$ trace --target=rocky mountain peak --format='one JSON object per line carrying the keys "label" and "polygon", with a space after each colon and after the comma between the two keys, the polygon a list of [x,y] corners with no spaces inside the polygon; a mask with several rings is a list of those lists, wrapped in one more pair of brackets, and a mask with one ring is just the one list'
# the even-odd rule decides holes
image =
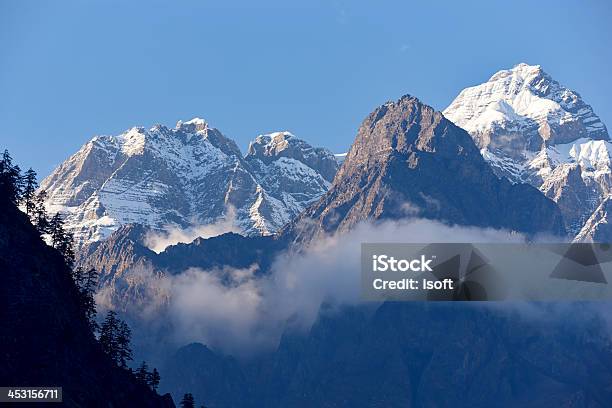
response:
{"label": "rocky mountain peak", "polygon": [[535,77],[544,77],[550,79],[550,76],[544,72],[540,65],[531,65],[522,62],[507,70],[501,70],[494,74],[489,80],[489,82],[493,82],[509,77],[513,77],[512,79],[516,81],[525,82],[530,83]]}
{"label": "rocky mountain peak", "polygon": [[208,130],[208,123],[203,119],[197,117],[185,122],[179,120],[177,123],[175,129],[183,131],[189,133],[196,133],[202,131]]}
{"label": "rocky mountain peak", "polygon": [[288,149],[291,143],[292,145],[299,144],[300,140],[296,138],[293,134],[287,131],[281,131],[258,136],[255,140],[250,143],[248,148],[247,155],[253,155],[259,158],[270,157],[274,157],[279,155],[284,151]]}
{"label": "rocky mountain peak", "polygon": [[[156,230],[171,228],[188,229],[223,221],[236,223],[235,228],[246,234],[271,234],[326,192],[337,169],[337,164],[333,155],[324,149],[315,148],[287,132],[267,138],[263,137],[252,145],[274,145],[259,156],[266,161],[245,159],[236,143],[203,120],[197,118],[186,122],[180,121],[174,129],[159,125],[150,128],[134,127],[117,136],[96,136],[43,180],[40,187],[48,191],[48,211],[64,213],[68,227],[75,235],[78,245],[107,238],[122,225],[137,223]],[[227,213],[235,214],[235,219],[226,221]]]}
{"label": "rocky mountain peak", "polygon": [[338,164],[332,152],[324,148],[316,148],[287,131],[283,131],[258,136],[255,140],[250,143],[248,149],[245,159],[251,162],[258,160],[267,165],[280,159],[292,159],[301,163],[315,170],[321,174],[325,180],[330,181],[332,180],[338,168]]}
{"label": "rocky mountain peak", "polygon": [[445,116],[468,132],[498,176],[507,178],[514,182],[527,182],[540,190],[559,204],[564,216],[567,230],[574,234],[578,233],[599,203],[612,189],[611,153],[612,149],[606,127],[590,106],[586,104],[578,93],[560,84],[539,66],[521,63],[510,69],[497,72],[487,81],[479,85],[464,89],[444,111]]}
{"label": "rocky mountain peak", "polygon": [[339,173],[339,177],[345,176],[347,172],[358,167],[366,162],[382,162],[387,161],[395,154],[406,155],[412,159],[416,159],[415,152],[422,152],[437,153],[438,157],[451,157],[458,154],[479,156],[469,135],[464,132],[452,132],[448,128],[456,128],[453,124],[446,120],[441,113],[426,105],[411,95],[405,95],[395,102],[387,102],[372,112],[364,121],[360,127],[356,138],[344,162],[343,171]]}
{"label": "rocky mountain peak", "polygon": [[482,157],[469,134],[449,121],[440,113],[408,94],[395,102],[388,102],[374,110],[362,123],[352,146],[328,193],[283,231],[290,238],[308,240],[319,234],[346,230],[365,220],[394,219],[413,217],[438,220],[455,224],[500,228],[528,233],[546,232],[564,234],[561,215],[556,205],[531,186],[520,184],[513,185],[505,179],[498,179]]}
{"label": "rocky mountain peak", "polygon": [[444,111],[446,117],[470,133],[479,147],[498,150],[511,157],[518,157],[525,151],[538,151],[544,146],[571,142],[580,138],[588,138],[596,140],[608,140],[609,136],[606,128],[590,106],[585,103],[577,92],[563,86],[544,71],[540,66],[521,63],[510,69],[497,72],[485,83],[464,89]]}

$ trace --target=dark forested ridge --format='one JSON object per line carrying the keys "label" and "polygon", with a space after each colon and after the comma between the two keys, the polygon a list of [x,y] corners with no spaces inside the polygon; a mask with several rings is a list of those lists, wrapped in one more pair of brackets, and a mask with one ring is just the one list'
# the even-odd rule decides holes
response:
{"label": "dark forested ridge", "polygon": [[138,381],[131,372],[114,364],[92,333],[91,324],[83,307],[82,299],[64,255],[61,251],[46,244],[26,214],[16,207],[17,198],[23,205],[23,190],[22,179],[13,176],[3,161],[0,184],[0,298],[0,385],[5,386],[63,386],[64,405],[75,407],[175,407],[169,395],[159,396],[146,385]]}
{"label": "dark forested ridge", "polygon": [[401,302],[389,302],[376,307],[348,307],[342,310],[323,310],[318,320],[307,333],[286,333],[273,353],[245,362],[221,355],[201,344],[186,345],[170,358],[163,368],[165,389],[172,390],[175,396],[190,391],[196,399],[205,398],[209,407],[345,407],[358,408],[457,407],[473,408],[504,407],[609,407],[612,400],[612,350],[607,327],[589,304],[541,305],[539,318],[533,315],[537,305],[506,305],[506,311],[480,304]]}

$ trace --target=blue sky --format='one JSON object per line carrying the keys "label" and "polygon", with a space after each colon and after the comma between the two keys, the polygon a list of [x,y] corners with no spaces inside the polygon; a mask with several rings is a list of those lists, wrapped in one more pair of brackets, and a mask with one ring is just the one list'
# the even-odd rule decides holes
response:
{"label": "blue sky", "polygon": [[312,143],[339,152],[348,149],[363,118],[380,104],[409,92],[438,109],[443,109],[462,88],[485,81],[496,71],[523,62],[540,65],[557,80],[580,93],[610,128],[612,124],[612,23],[612,2],[602,1],[419,1],[216,1],[52,1],[0,0],[0,148],[8,148],[22,167],[33,166],[42,177],[95,134],[116,134],[132,126],[173,125],[179,120],[200,116],[238,142],[243,150],[257,134],[286,129]]}

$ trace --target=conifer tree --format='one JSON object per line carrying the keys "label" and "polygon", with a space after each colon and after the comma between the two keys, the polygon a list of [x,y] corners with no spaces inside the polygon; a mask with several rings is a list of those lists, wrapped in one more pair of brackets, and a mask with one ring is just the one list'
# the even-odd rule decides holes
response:
{"label": "conifer tree", "polygon": [[195,403],[193,395],[190,393],[185,393],[181,401],[181,407],[184,408],[195,408]]}
{"label": "conifer tree", "polygon": [[132,360],[132,352],[130,344],[131,340],[131,331],[129,327],[126,322],[120,320],[118,334],[117,343],[119,347],[118,352],[119,366],[123,368],[127,368],[127,361]]}
{"label": "conifer tree", "polygon": [[94,296],[96,291],[98,280],[98,274],[95,268],[91,268],[84,273],[83,286],[81,290],[82,302],[82,306],[88,322],[91,332],[94,334],[98,327],[96,320],[96,305]]}
{"label": "conifer tree", "polygon": [[9,199],[13,204],[18,205],[22,194],[23,182],[19,166],[13,165],[12,158],[7,150],[5,150],[0,161],[0,193]]}
{"label": "conifer tree", "polygon": [[45,202],[47,197],[47,194],[45,190],[41,190],[35,197],[34,202],[34,211],[31,217],[34,225],[38,231],[40,235],[43,235],[49,233],[50,227],[50,221],[49,221],[45,206]]}
{"label": "conifer tree", "polygon": [[64,227],[64,223],[60,213],[56,213],[49,222],[49,232],[52,244],[52,246],[58,250],[62,255],[67,266],[71,269],[74,262],[73,234],[65,231]]}
{"label": "conifer tree", "polygon": [[160,375],[157,369],[153,367],[153,371],[149,373],[148,379],[148,383],[153,390],[156,391],[159,385],[160,379],[161,381]]}
{"label": "conifer tree", "polygon": [[110,358],[120,367],[127,369],[127,361],[132,359],[132,352],[130,347],[131,333],[129,327],[125,322],[118,318],[116,312],[109,311],[100,329],[100,334],[99,341],[103,349]]}
{"label": "conifer tree", "polygon": [[117,336],[119,319],[114,311],[109,311],[107,314],[105,319],[101,326],[100,331],[99,343],[100,343],[105,353],[118,365],[118,350],[119,348],[117,340]]}
{"label": "conifer tree", "polygon": [[25,208],[27,214],[32,217],[35,211],[36,207],[36,190],[38,186],[36,178],[36,172],[31,168],[26,171],[26,172],[23,178],[23,190],[21,198]]}
{"label": "conifer tree", "polygon": [[94,334],[98,327],[96,320],[96,306],[94,297],[97,285],[97,271],[93,268],[91,268],[86,271],[80,266],[74,269],[72,274],[73,280],[79,291],[79,299],[81,308],[85,315],[91,332]]}
{"label": "conifer tree", "polygon": [[148,378],[150,373],[148,371],[148,366],[145,361],[142,361],[141,365],[136,369],[135,374],[136,379],[140,381],[145,384],[148,384]]}
{"label": "conifer tree", "polygon": [[51,240],[52,247],[58,248],[61,244],[64,239],[63,221],[61,217],[60,213],[56,213],[49,221],[49,232]]}

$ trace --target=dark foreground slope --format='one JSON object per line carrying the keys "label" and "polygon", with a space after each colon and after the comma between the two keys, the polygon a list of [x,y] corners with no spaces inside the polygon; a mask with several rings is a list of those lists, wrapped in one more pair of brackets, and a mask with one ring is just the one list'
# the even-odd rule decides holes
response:
{"label": "dark foreground slope", "polygon": [[41,240],[25,215],[18,210],[4,198],[0,197],[0,344],[0,386],[62,386],[65,406],[76,407],[175,407],[169,395],[161,397],[143,385],[137,383],[132,375],[114,365],[103,352],[88,329],[84,315],[79,308],[76,288],[60,255]]}

